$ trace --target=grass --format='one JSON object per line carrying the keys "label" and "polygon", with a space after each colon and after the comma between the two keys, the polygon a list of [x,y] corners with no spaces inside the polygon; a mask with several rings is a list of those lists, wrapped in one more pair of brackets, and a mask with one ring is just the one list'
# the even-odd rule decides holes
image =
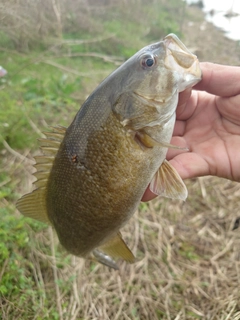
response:
{"label": "grass", "polygon": [[[177,319],[202,319],[215,320],[240,319],[239,272],[240,262],[239,249],[240,239],[238,230],[231,231],[238,214],[239,192],[239,184],[215,178],[196,179],[188,182],[189,197],[186,203],[164,199],[158,199],[149,203],[142,203],[133,218],[123,230],[123,235],[139,261],[132,265],[121,263],[119,271],[115,271],[91,261],[80,259],[67,254],[59,245],[51,229],[42,223],[20,216],[15,207],[15,202],[23,194],[32,190],[33,156],[39,152],[36,140],[49,125],[61,124],[67,126],[83,101],[102,79],[138,49],[170,32],[180,33],[183,7],[177,0],[149,2],[138,5],[131,1],[121,7],[112,2],[113,7],[99,8],[94,7],[85,15],[84,26],[77,28],[78,15],[68,13],[73,25],[63,30],[62,38],[49,37],[37,45],[29,39],[28,50],[16,51],[9,34],[0,30],[0,61],[9,74],[0,79],[0,264],[0,319],[57,319],[71,320],[102,319],[166,320]],[[83,43],[72,43],[81,39]],[[210,43],[202,44],[209,48]]]}

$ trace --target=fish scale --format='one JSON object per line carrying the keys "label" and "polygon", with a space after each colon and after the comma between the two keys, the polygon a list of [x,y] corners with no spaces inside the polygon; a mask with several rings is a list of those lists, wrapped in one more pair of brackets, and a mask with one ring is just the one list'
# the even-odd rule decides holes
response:
{"label": "fish scale", "polygon": [[53,128],[53,132],[46,133],[47,139],[39,139],[44,156],[36,157],[36,189],[18,200],[17,207],[24,215],[46,222],[53,226],[63,247],[72,254],[86,258],[93,256],[101,263],[113,268],[118,269],[116,261],[120,258],[131,263],[135,262],[135,257],[122,238],[120,230],[135,212],[148,185],[152,192],[163,196],[185,200],[187,196],[187,189],[177,172],[165,159],[168,148],[177,147],[170,144],[174,125],[179,92],[196,84],[202,78],[198,60],[174,34],[166,36],[162,41],[143,48],[105,79],[94,91],[84,103],[68,128],[59,127]]}

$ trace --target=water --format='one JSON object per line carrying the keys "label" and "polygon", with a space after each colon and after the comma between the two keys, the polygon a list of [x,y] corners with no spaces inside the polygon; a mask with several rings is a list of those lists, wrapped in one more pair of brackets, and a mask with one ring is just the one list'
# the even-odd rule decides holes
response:
{"label": "water", "polygon": [[[204,6],[203,10],[206,14],[206,20],[212,23],[216,26],[224,31],[227,37],[236,40],[240,40],[240,0],[202,0]],[[226,17],[225,15],[230,12],[232,12],[238,15],[231,17]],[[200,2],[197,0],[185,0],[189,4]]]}

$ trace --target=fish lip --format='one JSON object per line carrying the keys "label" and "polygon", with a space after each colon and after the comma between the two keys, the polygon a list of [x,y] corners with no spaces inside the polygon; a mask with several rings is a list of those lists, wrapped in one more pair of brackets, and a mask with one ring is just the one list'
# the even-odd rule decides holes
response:
{"label": "fish lip", "polygon": [[175,42],[184,52],[196,57],[197,59],[196,55],[193,54],[183,43],[175,34],[171,33],[166,36],[165,36],[163,40],[167,42],[167,40],[170,40],[169,43],[166,43],[166,47],[171,50],[168,46],[168,44],[172,43],[172,38]]}

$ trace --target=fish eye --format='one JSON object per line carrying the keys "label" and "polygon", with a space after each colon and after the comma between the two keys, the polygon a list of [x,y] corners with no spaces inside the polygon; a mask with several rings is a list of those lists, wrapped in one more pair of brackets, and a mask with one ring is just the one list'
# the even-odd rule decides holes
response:
{"label": "fish eye", "polygon": [[155,63],[155,57],[151,55],[146,55],[148,56],[144,56],[141,60],[141,64],[143,68],[148,68],[152,67]]}

